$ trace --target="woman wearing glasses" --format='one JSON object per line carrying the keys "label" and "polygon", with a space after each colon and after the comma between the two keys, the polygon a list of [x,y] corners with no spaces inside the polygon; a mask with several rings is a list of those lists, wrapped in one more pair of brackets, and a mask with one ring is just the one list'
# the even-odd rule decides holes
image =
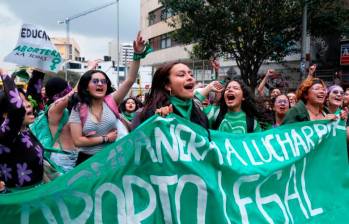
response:
{"label": "woman wearing glasses", "polygon": [[328,88],[327,95],[326,107],[325,109],[328,113],[337,114],[341,111],[342,103],[343,105],[344,95],[344,91],[342,87],[338,85],[333,85]]}
{"label": "woman wearing glasses", "polygon": [[[103,71],[97,70],[89,70],[81,77],[78,86],[78,101],[74,105],[69,119],[72,136],[75,146],[79,148],[78,158],[76,163],[79,164],[101,150],[104,146],[106,144],[114,142],[120,134],[120,130],[117,130],[117,120],[122,121],[123,120],[118,111],[118,105],[120,104],[135,81],[140,64],[139,56],[137,59],[132,62],[126,79],[119,87],[118,91],[112,91],[111,82],[108,77]],[[142,55],[142,52],[145,47],[145,42],[140,35],[139,32],[136,40],[135,40],[133,45],[135,54]]]}
{"label": "woman wearing glasses", "polygon": [[290,107],[290,103],[289,99],[286,95],[282,94],[280,96],[279,94],[276,98],[272,99],[273,112],[274,114],[273,119],[273,123],[272,127],[277,127],[281,125],[285,116],[288,111]]}
{"label": "woman wearing glasses", "polygon": [[326,90],[326,85],[321,79],[309,77],[301,83],[299,87],[296,92],[298,103],[288,111],[283,122],[283,124],[298,122],[304,121],[317,120],[328,119],[335,120],[337,115],[331,114],[326,114],[323,106],[324,106],[327,91]]}

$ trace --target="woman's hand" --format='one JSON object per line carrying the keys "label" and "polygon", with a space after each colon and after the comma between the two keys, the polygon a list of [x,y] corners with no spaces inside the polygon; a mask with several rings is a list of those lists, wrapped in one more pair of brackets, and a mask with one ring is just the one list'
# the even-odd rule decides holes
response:
{"label": "woman's hand", "polygon": [[313,78],[314,76],[315,71],[316,71],[317,66],[318,65],[314,64],[313,65],[309,67],[308,76],[308,78]]}
{"label": "woman's hand", "polygon": [[156,109],[155,114],[159,114],[160,116],[164,117],[173,112],[173,107],[171,103],[169,106],[165,106],[158,109]]}
{"label": "woman's hand", "polygon": [[145,41],[142,37],[140,31],[139,31],[137,35],[136,40],[134,40],[133,44],[134,52],[137,53],[142,53],[144,51],[145,47]]}
{"label": "woman's hand", "polygon": [[347,121],[348,117],[348,113],[349,111],[347,107],[345,107],[341,110],[340,117],[340,118],[346,121]]}
{"label": "woman's hand", "polygon": [[117,137],[117,130],[113,130],[111,131],[106,135],[107,139],[107,143],[108,141],[110,143],[115,141]]}
{"label": "woman's hand", "polygon": [[99,63],[102,62],[102,59],[96,59],[94,60],[90,60],[87,62],[88,68],[86,69],[91,70],[95,70],[98,66]]}
{"label": "woman's hand", "polygon": [[209,91],[218,92],[222,92],[224,88],[224,86],[218,81],[212,81],[212,82],[208,84]]}
{"label": "woman's hand", "polygon": [[322,119],[327,120],[333,120],[333,121],[338,119],[337,115],[333,114],[326,114],[324,118]]}

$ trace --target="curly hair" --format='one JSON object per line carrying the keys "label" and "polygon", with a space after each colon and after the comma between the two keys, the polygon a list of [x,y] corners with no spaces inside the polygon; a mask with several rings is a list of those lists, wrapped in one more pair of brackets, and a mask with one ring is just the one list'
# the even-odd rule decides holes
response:
{"label": "curly hair", "polygon": [[124,100],[123,101],[120,105],[119,108],[121,112],[126,112],[126,105],[127,101],[131,99],[132,100],[134,101],[135,105],[135,110],[133,112],[137,111],[139,107],[140,103],[138,99],[134,97],[129,97]]}
{"label": "curly hair", "polygon": [[308,91],[312,86],[316,84],[321,84],[325,89],[326,87],[326,83],[325,85],[324,81],[318,78],[307,78],[301,83],[296,91],[296,96],[298,101],[301,100],[305,103],[307,102],[306,97],[308,95]]}
{"label": "curly hair", "polygon": [[[266,116],[266,111],[264,107],[260,101],[257,101],[250,89],[241,79],[235,78],[226,83],[223,93],[224,96],[224,94],[230,82],[237,82],[240,86],[241,87],[244,99],[241,104],[241,110],[246,113],[246,116],[253,117],[257,119],[258,121],[263,122],[270,122],[269,120],[269,116]],[[228,111],[228,108],[224,97],[223,95],[221,99],[220,102],[220,111],[217,117],[216,121],[213,125],[213,129],[218,129],[225,115]]]}

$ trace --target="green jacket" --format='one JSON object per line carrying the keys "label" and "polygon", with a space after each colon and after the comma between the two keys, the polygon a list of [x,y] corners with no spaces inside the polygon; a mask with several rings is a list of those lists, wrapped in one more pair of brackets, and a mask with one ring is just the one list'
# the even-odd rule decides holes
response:
{"label": "green jacket", "polygon": [[310,121],[310,117],[308,112],[303,101],[301,100],[299,100],[299,101],[294,107],[290,108],[288,112],[287,112],[282,124],[286,124],[305,121]]}

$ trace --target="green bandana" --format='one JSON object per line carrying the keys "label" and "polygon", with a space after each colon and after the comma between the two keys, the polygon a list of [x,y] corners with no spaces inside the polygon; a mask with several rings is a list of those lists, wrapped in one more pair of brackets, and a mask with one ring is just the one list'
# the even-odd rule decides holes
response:
{"label": "green bandana", "polygon": [[146,57],[146,55],[152,52],[153,51],[152,47],[151,47],[149,42],[147,43],[146,43],[144,51],[142,53],[138,53],[134,52],[133,56],[133,60],[136,61],[138,61]]}
{"label": "green bandana", "polygon": [[180,115],[188,120],[190,120],[190,118],[192,110],[192,99],[184,100],[184,101],[176,97],[172,96],[170,96],[170,101],[172,105],[176,108]]}
{"label": "green bandana", "polygon": [[131,122],[135,116],[135,115],[134,111],[133,113],[123,112],[122,114],[127,120]]}

